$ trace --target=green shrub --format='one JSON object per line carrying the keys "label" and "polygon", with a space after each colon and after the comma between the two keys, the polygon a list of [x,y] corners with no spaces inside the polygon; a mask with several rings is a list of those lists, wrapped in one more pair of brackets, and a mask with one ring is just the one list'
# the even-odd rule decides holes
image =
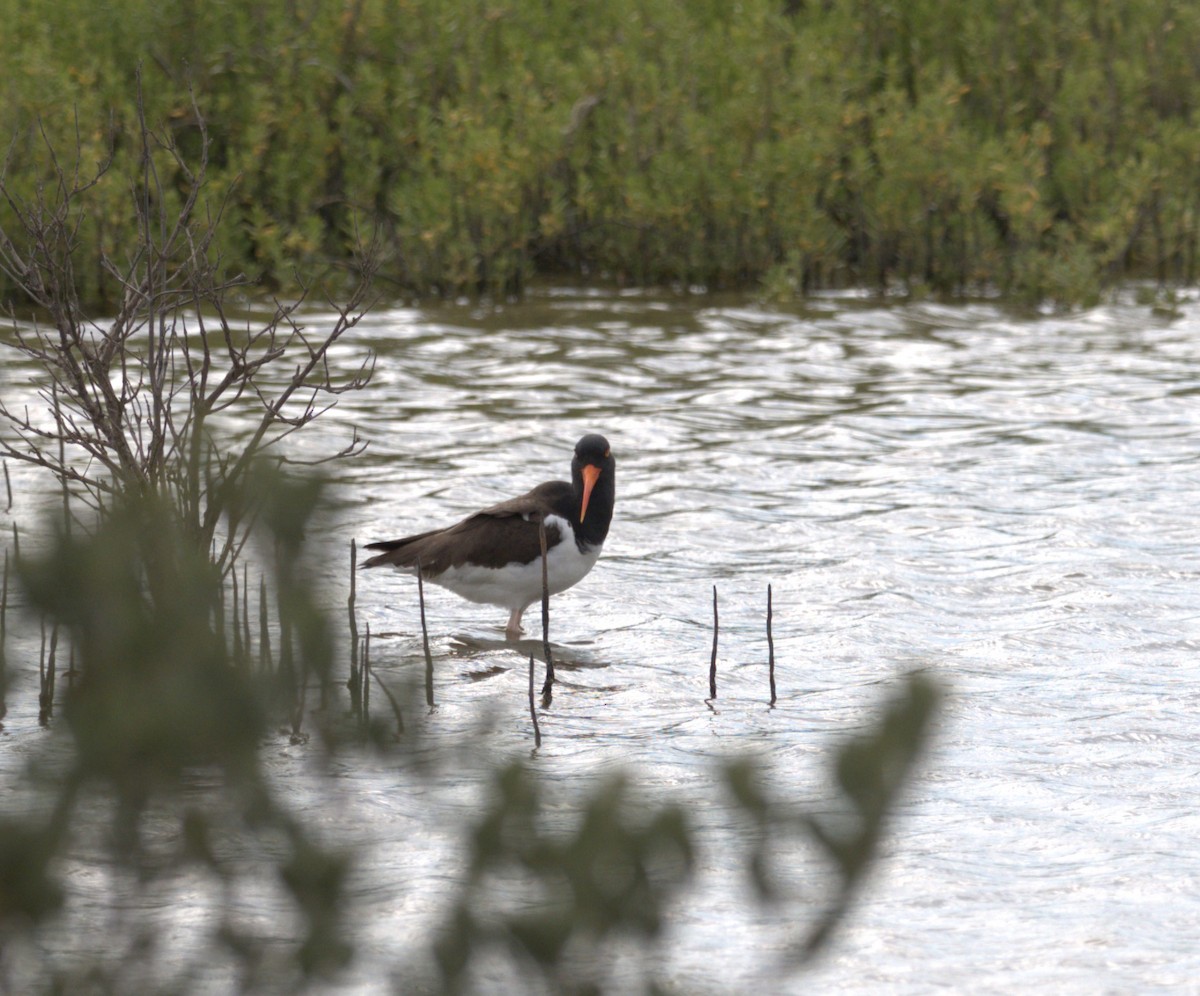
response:
{"label": "green shrub", "polygon": [[[1065,274],[1053,282],[1065,299],[1094,293],[1096,281],[1065,279],[1067,273],[1182,281],[1194,278],[1197,214],[1192,203],[1200,141],[1189,124],[1200,99],[1200,12],[1161,0],[1140,3],[1002,0],[954,8],[938,3],[837,2],[647,3],[624,0],[584,7],[449,0],[361,0],[351,5],[142,3],[32,5],[0,0],[8,40],[0,134],[16,137],[5,168],[10,187],[27,195],[53,175],[36,130],[45,128],[53,148],[72,147],[77,126],[84,169],[111,152],[117,176],[136,172],[136,74],[142,67],[150,122],[169,124],[180,140],[195,132],[189,86],[213,129],[213,187],[231,194],[219,248],[233,267],[277,287],[345,262],[360,231],[380,231],[387,278],[399,294],[515,293],[537,276],[748,288],[784,266],[803,289],[829,284],[915,284],[958,294],[989,286],[1037,297],[1036,260]],[[135,228],[116,190],[100,194],[80,237],[82,292],[97,295],[100,254],[130,241]]]}

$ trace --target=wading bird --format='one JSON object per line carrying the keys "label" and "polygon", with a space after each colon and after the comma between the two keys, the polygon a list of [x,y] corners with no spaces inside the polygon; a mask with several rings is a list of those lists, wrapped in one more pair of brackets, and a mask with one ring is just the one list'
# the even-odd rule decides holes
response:
{"label": "wading bird", "polygon": [[367,549],[381,552],[367,560],[363,567],[393,566],[413,575],[419,567],[423,579],[439,585],[471,601],[496,605],[511,610],[505,633],[511,641],[520,635],[522,611],[542,597],[540,523],[546,526],[548,592],[555,595],[579,582],[596,563],[609,529],[615,502],[615,462],[606,438],[590,433],[577,442],[571,466],[571,482],[555,481],[540,484],[526,494],[476,512],[455,525],[394,540],[368,544]]}

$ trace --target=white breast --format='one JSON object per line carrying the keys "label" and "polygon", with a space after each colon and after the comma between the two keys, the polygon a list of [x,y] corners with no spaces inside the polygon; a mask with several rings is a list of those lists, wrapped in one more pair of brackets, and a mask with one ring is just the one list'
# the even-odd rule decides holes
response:
{"label": "white breast", "polygon": [[[542,566],[540,557],[527,564],[513,564],[498,568],[481,567],[467,564],[450,568],[429,580],[471,601],[501,606],[512,610],[523,609],[542,598]],[[599,545],[579,551],[570,522],[555,515],[546,517],[547,527],[558,526],[562,540],[549,550],[547,558],[548,587],[550,594],[557,594],[578,583],[593,567],[602,551]]]}

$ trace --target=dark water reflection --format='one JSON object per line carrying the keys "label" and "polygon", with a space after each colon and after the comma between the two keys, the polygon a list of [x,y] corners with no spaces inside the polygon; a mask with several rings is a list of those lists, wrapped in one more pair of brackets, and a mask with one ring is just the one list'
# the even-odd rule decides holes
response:
{"label": "dark water reflection", "polygon": [[[990,305],[882,304],[851,296],[820,299],[792,314],[746,304],[564,291],[500,310],[380,310],[338,354],[350,370],[365,343],[380,354],[371,389],[345,399],[303,443],[315,452],[342,444],[352,424],[372,443],[363,459],[337,467],[341,524],[325,565],[331,605],[344,604],[345,545],[426,528],[565,472],[572,443],[586,430],[606,433],[618,459],[618,506],[606,553],[589,579],[554,601],[553,634],[575,664],[541,725],[547,741],[532,763],[563,789],[616,764],[634,764],[653,794],[701,799],[711,883],[675,924],[665,956],[681,991],[745,990],[793,927],[744,911],[718,856],[737,830],[714,791],[711,758],[750,749],[774,761],[780,791],[815,801],[825,793],[824,755],[832,739],[858,727],[892,676],[918,666],[932,671],[954,690],[943,731],[889,844],[889,857],[830,957],[802,984],[865,992],[964,989],[1146,990],[1185,987],[1200,975],[1200,822],[1193,789],[1200,751],[1195,705],[1200,619],[1196,514],[1200,493],[1200,305],[1189,303],[1172,319],[1123,303],[1072,316],[1016,315]],[[363,857],[363,955],[354,984],[369,991],[425,926],[454,882],[454,835],[478,805],[479,769],[465,762],[432,783],[376,759],[344,765],[332,789],[311,779],[302,748],[278,747],[271,763],[280,783]],[[506,614],[429,592],[440,706],[420,720],[432,751],[471,738],[482,715],[492,716],[488,751],[524,755],[530,746],[521,655],[495,646]],[[416,596],[408,579],[370,574],[359,580],[360,622],[383,634],[372,653],[381,672],[399,681],[419,667]],[[715,712],[705,705],[712,583],[722,605],[721,686]],[[764,620],[766,584],[774,585],[780,703],[767,711]],[[713,952],[764,952],[764,958],[714,957]]]}

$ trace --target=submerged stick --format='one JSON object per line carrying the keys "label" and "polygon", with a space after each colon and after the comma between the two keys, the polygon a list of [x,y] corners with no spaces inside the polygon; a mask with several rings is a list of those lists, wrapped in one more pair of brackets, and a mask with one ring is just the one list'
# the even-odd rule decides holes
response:
{"label": "submerged stick", "polygon": [[[277,673],[292,697],[291,734],[293,743],[301,742],[304,737],[302,730],[304,718],[307,710],[307,695],[311,669],[310,656],[305,652],[298,622],[296,601],[288,584],[282,580],[276,585],[276,607],[279,623],[279,661]],[[283,565],[290,564],[290,559],[283,549],[282,542],[277,540],[276,545],[277,578],[287,578],[288,574]],[[298,641],[300,645],[299,655],[296,649]]]}
{"label": "submerged stick", "polygon": [[366,670],[369,661],[370,639],[370,630],[368,622],[365,635],[355,649],[351,674],[347,681],[347,685],[350,695],[351,713],[361,724],[365,724],[363,685],[368,678]]}
{"label": "submerged stick", "polygon": [[226,613],[225,609],[226,591],[225,578],[220,578],[212,606],[214,634],[220,639],[222,651],[226,658],[232,660],[232,652],[229,646],[229,633],[226,627]]}
{"label": "submerged stick", "polygon": [[719,628],[717,587],[714,583],[713,590],[713,641],[709,675],[710,699],[715,699],[717,695],[716,681],[717,667],[718,638]]}
{"label": "submerged stick", "polygon": [[398,701],[376,672],[373,676],[389,701],[396,719],[397,725],[397,738],[404,733],[405,729],[401,711]]}
{"label": "submerged stick", "polygon": [[8,464],[4,460],[3,467],[7,497],[7,502],[6,511],[11,511],[13,503],[13,496]]}
{"label": "submerged stick", "polygon": [[365,728],[369,720],[369,704],[371,671],[370,666],[370,625],[368,621],[366,628],[361,666],[362,670],[361,722]]}
{"label": "submerged stick", "polygon": [[56,664],[56,653],[58,634],[58,624],[54,623],[51,629],[48,656],[46,644],[45,623],[43,618],[42,625],[42,643],[39,659],[39,674],[40,680],[38,721],[40,726],[47,727],[53,712]]}
{"label": "submerged stick", "polygon": [[270,635],[268,594],[265,579],[265,575],[261,575],[259,592],[260,668],[266,672],[272,671],[272,655]]}
{"label": "submerged stick", "polygon": [[346,683],[351,692],[353,700],[356,685],[359,680],[358,672],[359,652],[359,641],[355,609],[356,593],[356,560],[357,556],[356,541],[352,538],[350,542],[350,589],[347,604],[349,633],[350,637],[350,673]]}
{"label": "submerged stick", "polygon": [[[57,395],[58,383],[56,379],[52,384],[52,406],[57,424],[58,446],[58,466],[66,467],[65,447],[66,431],[64,425],[63,412]],[[61,484],[63,511],[63,527],[66,536],[71,537],[70,492],[65,474],[61,479]]]}
{"label": "submerged stick", "polygon": [[232,604],[233,608],[232,629],[232,657],[237,666],[243,666],[248,655],[248,648],[244,648],[242,642],[242,622],[240,614],[241,603],[238,576],[236,568],[230,572],[232,587]]}
{"label": "submerged stick", "polygon": [[426,664],[425,681],[426,701],[429,709],[435,706],[433,688],[433,665],[430,647],[426,620],[425,603],[423,591],[422,567],[419,558],[416,567],[419,601],[424,653]]}
{"label": "submerged stick", "polygon": [[308,684],[306,672],[302,679],[294,689],[294,709],[292,717],[292,736],[294,739],[303,737],[302,729],[306,706]]}
{"label": "submerged stick", "polygon": [[773,612],[772,599],[772,586],[768,583],[767,628],[767,636],[769,655],[769,668],[770,706],[774,706],[776,702],[775,661],[772,628],[772,616]]}
{"label": "submerged stick", "polygon": [[542,629],[544,649],[546,661],[546,676],[542,691],[543,698],[548,702],[552,694],[552,687],[555,681],[554,666],[548,634],[549,630],[549,602],[547,541],[544,518],[539,521],[539,536],[542,572]]}
{"label": "submerged stick", "polygon": [[248,564],[243,561],[242,600],[243,642],[245,649],[247,666],[249,667],[253,659],[250,618],[248,568]]}
{"label": "submerged stick", "polygon": [[534,675],[535,667],[534,660],[534,656],[531,652],[529,660],[528,696],[530,713],[534,731],[535,739],[535,748],[540,748],[541,744],[541,737],[535,704],[534,691],[535,684]]}

